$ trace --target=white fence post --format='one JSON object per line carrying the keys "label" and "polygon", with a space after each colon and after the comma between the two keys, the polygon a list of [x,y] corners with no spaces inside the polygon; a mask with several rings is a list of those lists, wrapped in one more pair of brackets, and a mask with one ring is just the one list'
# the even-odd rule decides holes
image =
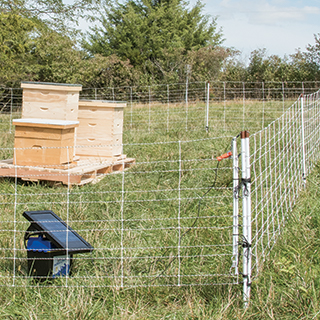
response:
{"label": "white fence post", "polygon": [[149,122],[148,130],[150,133],[151,127],[151,89],[149,85],[148,87],[148,91],[149,101],[148,105],[149,109],[148,108],[149,112],[149,119],[148,123]]}
{"label": "white fence post", "polygon": [[130,114],[131,112],[130,119],[130,128],[132,128],[133,122],[133,108],[132,93],[132,87],[130,87],[130,107],[131,111]]}
{"label": "white fence post", "polygon": [[10,105],[10,124],[9,133],[12,133],[12,118],[13,114],[12,116],[13,110],[13,90],[14,89],[10,88],[11,97],[9,98],[11,98]]}
{"label": "white fence post", "polygon": [[169,131],[169,127],[170,111],[170,105],[169,90],[169,84],[167,84],[167,131]]}
{"label": "white fence post", "polygon": [[233,250],[232,267],[234,270],[234,274],[237,275],[239,274],[238,269],[238,256],[239,248],[238,250],[239,240],[239,162],[237,150],[236,137],[232,141],[232,148],[233,170]]}
{"label": "white fence post", "polygon": [[302,167],[303,171],[302,174],[302,178],[304,186],[305,186],[306,182],[306,168],[305,149],[305,142],[304,125],[305,127],[304,120],[304,97],[302,94],[300,99],[301,103],[300,105],[301,109],[301,130],[302,154]]}
{"label": "white fence post", "polygon": [[243,239],[242,243],[243,249],[243,292],[244,306],[247,307],[249,302],[251,285],[251,185],[250,162],[249,132],[244,130],[241,134],[241,146],[242,168],[242,191],[243,199],[242,203],[243,211]]}
{"label": "white fence post", "polygon": [[208,82],[207,85],[207,91],[206,112],[206,132],[210,131],[209,130],[209,108],[210,92],[210,82]]}

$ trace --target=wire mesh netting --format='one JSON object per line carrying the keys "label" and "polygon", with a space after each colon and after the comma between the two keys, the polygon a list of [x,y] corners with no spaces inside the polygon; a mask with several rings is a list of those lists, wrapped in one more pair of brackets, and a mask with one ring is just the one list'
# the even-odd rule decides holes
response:
{"label": "wire mesh netting", "polygon": [[253,277],[257,276],[264,260],[274,245],[284,225],[304,183],[304,180],[319,158],[319,101],[319,91],[317,93],[301,97],[279,118],[260,131],[251,136],[251,161],[253,178],[252,189],[252,258],[253,262],[252,267]]}
{"label": "wire mesh netting", "polygon": [[[252,185],[252,266],[253,276],[257,275],[264,260],[274,244],[297,197],[303,182],[302,175],[304,159],[307,174],[318,159],[319,131],[319,94],[308,95],[292,104],[293,97],[307,88],[300,86],[293,87],[260,85],[222,83],[210,84],[210,101],[206,101],[208,86],[204,83],[188,84],[188,92],[182,85],[135,88],[83,89],[83,98],[105,100],[128,100],[124,114],[122,154],[127,155],[117,159],[117,164],[110,167],[110,160],[92,157],[84,170],[80,172],[73,162],[63,165],[24,166],[17,163],[17,155],[21,151],[37,149],[40,154],[54,150],[69,158],[70,154],[77,154],[77,148],[91,148],[86,146],[14,148],[14,131],[12,120],[21,116],[21,98],[15,103],[10,90],[2,95],[10,97],[10,103],[3,104],[0,157],[2,174],[0,189],[2,216],[0,223],[0,286],[35,286],[32,261],[25,246],[25,233],[30,224],[22,215],[24,211],[51,210],[94,247],[92,253],[71,254],[68,247],[60,252],[72,261],[72,274],[44,282],[44,286],[126,287],[157,286],[180,286],[237,284],[242,281],[239,277],[243,251],[234,236],[235,214],[240,223],[239,212],[234,212],[234,172],[235,168],[231,158],[218,162],[216,158],[230,149],[231,140],[242,130],[258,131],[250,136]],[[100,148],[111,148],[112,144],[92,145],[92,155]],[[40,260],[51,261],[44,250]],[[135,160],[127,166],[129,157]],[[239,225],[239,237],[243,226]],[[10,111],[5,108],[12,103]],[[209,133],[205,130],[209,122]],[[39,276],[45,280],[48,276]]]}
{"label": "wire mesh netting", "polygon": [[[236,283],[238,279],[230,273],[232,258],[232,208],[229,203],[232,199],[232,173],[227,163],[218,168],[212,156],[211,145],[217,143],[222,146],[229,138],[210,138],[186,141],[128,144],[124,146],[125,152],[136,158],[136,164],[128,170],[120,170],[118,174],[105,174],[97,172],[98,178],[106,177],[98,183],[85,185],[81,187],[61,186],[52,187],[46,183],[26,183],[16,178],[3,180],[1,184],[1,204],[2,214],[0,236],[1,250],[1,285],[29,286],[34,285],[30,280],[27,253],[23,239],[29,224],[22,216],[23,211],[52,210],[94,247],[93,253],[73,256],[73,276],[50,285],[131,287],[138,286],[204,285],[209,284]],[[26,174],[23,179],[35,180],[58,174],[57,170],[51,168],[50,173]],[[101,165],[101,161],[91,161],[90,166]],[[214,182],[213,191],[203,196],[204,194]],[[2,158],[6,158],[6,150],[2,149]],[[19,166],[12,166],[13,170],[20,170]],[[51,232],[57,232],[54,223]],[[51,259],[44,254],[43,260]]]}

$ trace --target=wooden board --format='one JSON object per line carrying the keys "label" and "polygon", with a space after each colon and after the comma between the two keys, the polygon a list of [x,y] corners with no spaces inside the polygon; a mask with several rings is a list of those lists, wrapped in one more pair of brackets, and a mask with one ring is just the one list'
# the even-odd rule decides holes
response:
{"label": "wooden board", "polygon": [[67,166],[63,169],[52,169],[39,166],[38,167],[32,166],[15,166],[13,163],[13,159],[3,160],[0,161],[0,177],[17,177],[27,181],[47,181],[60,182],[66,185],[83,185],[89,183],[96,183],[102,179],[107,175],[113,173],[120,172],[134,165],[136,160],[133,158],[125,158],[125,155],[123,159],[112,161],[98,161],[94,162],[91,160],[79,160],[71,169]]}

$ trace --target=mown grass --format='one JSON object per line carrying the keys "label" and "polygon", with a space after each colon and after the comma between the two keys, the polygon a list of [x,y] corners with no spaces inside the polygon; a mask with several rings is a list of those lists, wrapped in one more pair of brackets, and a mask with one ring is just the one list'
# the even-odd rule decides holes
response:
{"label": "mown grass", "polygon": [[[183,141],[210,138],[227,134],[220,129],[224,126],[224,119],[211,126],[207,134],[203,128],[203,121],[188,122],[188,131],[185,130],[184,105],[176,114],[175,126],[169,130],[160,127],[160,121],[149,122],[149,109],[146,105],[131,123],[126,117],[124,137],[126,155],[137,158],[137,165],[126,172],[126,190],[137,192],[127,193],[125,214],[127,231],[123,236],[124,246],[147,247],[149,252],[136,250],[136,254],[146,254],[138,264],[128,264],[124,270],[130,275],[140,275],[136,284],[148,285],[146,287],[118,288],[119,282],[112,283],[109,278],[105,279],[103,275],[116,275],[119,270],[119,260],[108,259],[120,255],[117,251],[96,250],[90,259],[76,260],[74,273],[67,283],[65,279],[56,280],[53,287],[46,287],[51,283],[39,284],[24,278],[26,274],[26,260],[21,239],[28,224],[20,217],[23,210],[38,210],[50,208],[66,219],[66,197],[69,198],[68,217],[73,227],[96,248],[113,248],[119,241],[121,203],[118,202],[122,188],[122,175],[110,175],[97,184],[69,189],[63,186],[51,187],[42,183],[15,182],[11,179],[3,179],[0,184],[2,209],[0,243],[2,250],[1,271],[2,285],[0,317],[10,319],[123,319],[316,319],[319,308],[319,223],[319,167],[308,179],[307,188],[300,197],[293,212],[289,213],[285,228],[258,277],[252,284],[252,294],[249,309],[243,309],[241,284],[233,285],[201,285],[203,280],[192,280],[192,286],[151,287],[144,280],[140,282],[147,266],[147,274],[156,277],[166,266],[174,251],[151,250],[151,246],[169,248],[178,244],[177,232],[155,230],[177,225],[177,174],[178,156],[177,143],[140,145],[140,143]],[[203,140],[185,144],[181,151],[184,169],[180,182],[185,189],[195,187],[207,189],[214,179],[214,165],[207,160],[226,151],[230,145],[230,137],[213,140]],[[214,226],[230,223],[227,217],[230,209],[227,191],[223,191],[221,199],[208,199],[202,206],[201,215],[207,216],[220,214],[219,219],[199,219],[197,226]],[[183,274],[207,274],[224,261],[210,258],[201,260],[196,258],[183,260]],[[188,234],[184,239],[186,247],[193,243],[207,245],[217,240],[218,229],[200,229]],[[181,218],[196,218],[195,210],[198,200],[181,202]],[[262,105],[251,103],[251,123],[256,122],[257,128],[261,126],[262,114],[257,112]],[[224,169],[218,173],[217,186],[230,186],[232,181]],[[242,129],[243,123],[231,120],[227,125],[229,136],[235,135]],[[167,282],[157,282],[158,285],[176,284],[176,260],[168,274],[175,276]],[[185,190],[184,198],[199,197],[204,191]],[[12,278],[13,254],[21,258],[16,260],[16,279]],[[158,106],[158,121],[165,114],[166,106]],[[150,256],[170,256],[163,261],[146,259]],[[204,106],[198,105],[192,112],[203,114]],[[185,219],[182,225],[188,228],[195,219]],[[3,143],[5,148],[13,142],[10,135]],[[239,109],[241,115],[243,104],[232,106],[234,112]],[[93,281],[84,281],[82,277],[95,275]],[[167,198],[176,199],[171,201],[147,201]],[[13,239],[16,239],[17,252],[13,252]],[[189,250],[184,254],[195,255],[199,252]],[[14,217],[18,220],[14,234]],[[8,149],[3,149],[3,155],[8,156]],[[222,111],[217,107],[217,119]],[[142,202],[128,202],[131,200],[145,200]],[[223,237],[231,238],[228,231]],[[146,172],[141,175],[134,172]],[[212,277],[208,280],[218,280]]]}

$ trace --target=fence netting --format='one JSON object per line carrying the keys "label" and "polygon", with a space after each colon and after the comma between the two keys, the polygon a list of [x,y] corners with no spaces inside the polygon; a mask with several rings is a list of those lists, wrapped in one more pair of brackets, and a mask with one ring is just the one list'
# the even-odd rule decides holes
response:
{"label": "fence netting", "polygon": [[[229,161],[218,166],[213,153],[222,152],[229,143],[230,137],[178,141],[124,144],[124,152],[137,160],[132,167],[112,173],[96,170],[96,184],[72,185],[73,173],[72,168],[66,173],[65,186],[53,183],[40,183],[42,179],[54,179],[57,174],[61,180],[61,169],[30,166],[26,167],[10,164],[11,178],[3,178],[0,185],[1,213],[0,244],[1,248],[0,269],[2,286],[35,286],[28,261],[34,259],[27,256],[24,237],[30,223],[21,215],[26,211],[51,210],[94,247],[93,253],[77,254],[73,256],[72,275],[42,284],[53,286],[120,287],[209,285],[238,283],[237,276],[230,272],[232,261],[232,195],[232,171]],[[12,156],[13,149],[5,148],[0,150],[2,159]],[[90,160],[90,168],[101,165],[101,160]],[[53,224],[49,233],[62,231]],[[40,259],[45,263],[51,257],[44,254]],[[83,181],[88,177],[83,173]],[[50,226],[50,220],[45,223]]]}
{"label": "fence netting", "polygon": [[280,117],[271,123],[264,129],[250,136],[251,151],[250,155],[252,174],[252,226],[252,274],[253,278],[258,275],[264,260],[275,244],[304,184],[308,174],[319,159],[319,133],[319,110],[319,91],[309,95],[303,95]]}
{"label": "fence netting", "polygon": [[[105,100],[127,100],[127,107],[124,114],[123,145],[123,156],[110,170],[105,160],[92,157],[82,173],[70,163],[64,169],[47,166],[23,166],[16,164],[12,120],[21,116],[21,96],[13,89],[2,89],[0,169],[7,174],[1,174],[0,195],[0,286],[39,286],[32,274],[24,238],[30,223],[21,215],[26,211],[51,210],[94,247],[93,252],[69,256],[68,249],[62,252],[72,259],[72,274],[54,279],[43,278],[42,286],[71,286],[129,288],[149,286],[188,286],[238,284],[244,281],[242,264],[250,258],[249,270],[253,279],[258,275],[264,261],[278,238],[308,174],[319,158],[319,92],[296,97],[307,90],[306,84],[285,85],[229,83],[189,83],[187,87],[169,85],[143,88],[120,88],[83,89],[82,98]],[[245,169],[240,169],[244,154],[240,147],[235,151],[235,137],[242,130],[250,130],[250,145],[247,156],[249,163]],[[250,223],[244,227],[243,218],[247,213],[240,210],[250,192]],[[232,149],[233,156],[218,162],[217,157]],[[241,171],[249,169],[251,179],[241,177]],[[74,152],[74,148],[64,146],[59,152]],[[111,147],[107,145],[99,145],[92,148],[102,148]],[[250,239],[243,231],[250,229]],[[128,166],[127,158],[135,159]],[[76,148],[89,147],[77,144]],[[81,175],[80,180],[74,180],[77,175]],[[43,261],[50,260],[44,256]]]}

